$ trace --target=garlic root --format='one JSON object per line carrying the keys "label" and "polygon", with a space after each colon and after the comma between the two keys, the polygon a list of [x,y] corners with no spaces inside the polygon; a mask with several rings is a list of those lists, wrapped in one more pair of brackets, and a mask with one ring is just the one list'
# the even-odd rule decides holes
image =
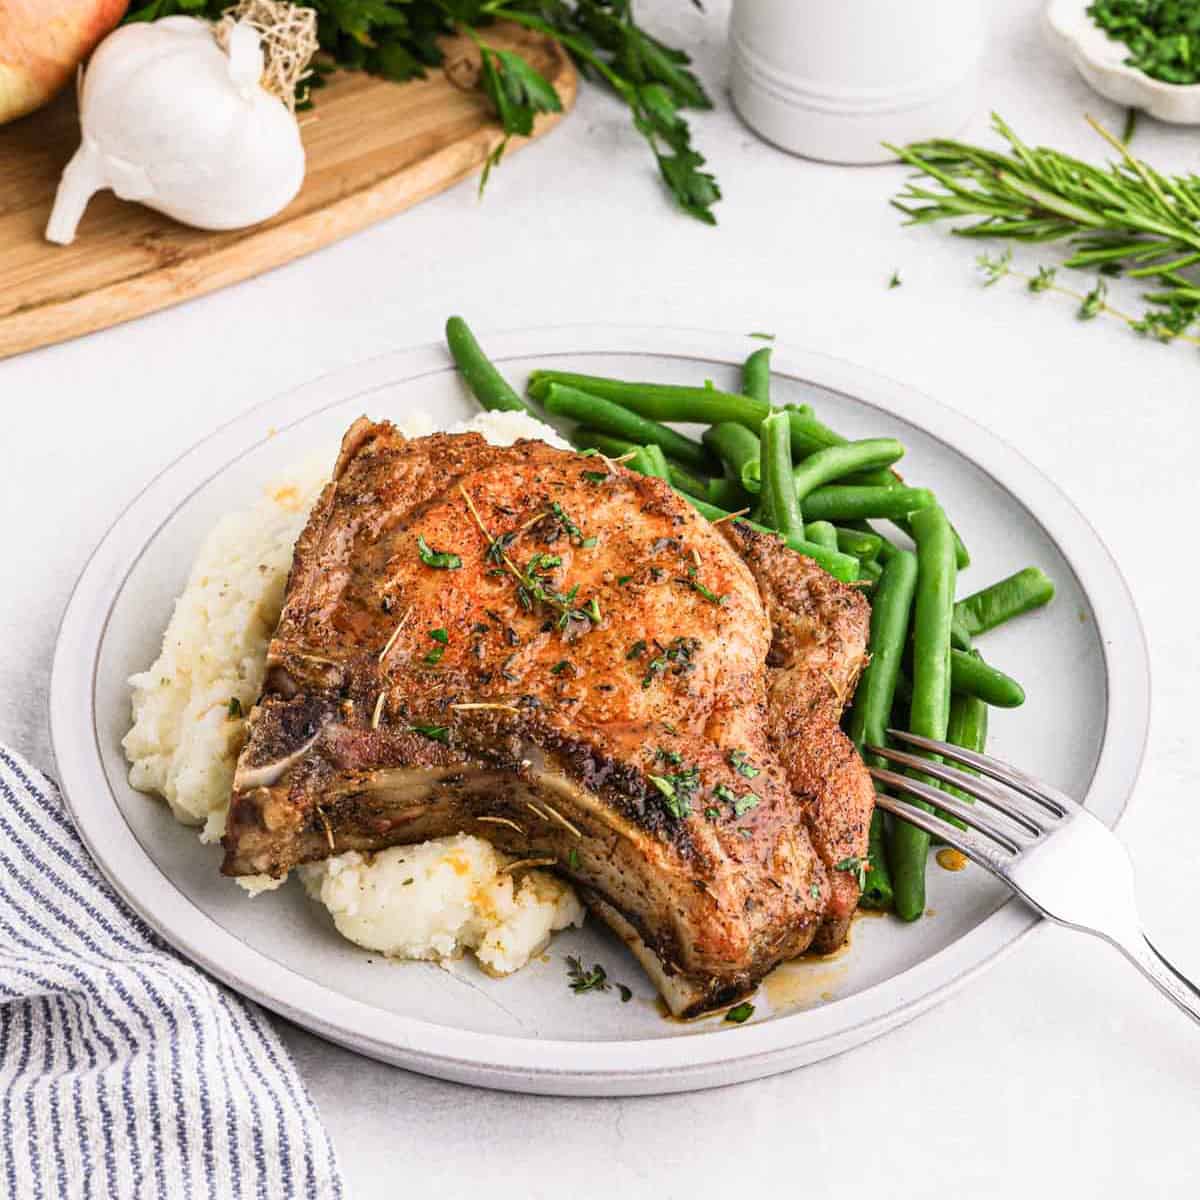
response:
{"label": "garlic root", "polygon": [[79,222],[92,195],[109,184],[103,168],[102,157],[92,143],[85,139],[64,170],[57,189],[54,204],[45,233],[47,240],[62,245],[68,245],[74,240]]}

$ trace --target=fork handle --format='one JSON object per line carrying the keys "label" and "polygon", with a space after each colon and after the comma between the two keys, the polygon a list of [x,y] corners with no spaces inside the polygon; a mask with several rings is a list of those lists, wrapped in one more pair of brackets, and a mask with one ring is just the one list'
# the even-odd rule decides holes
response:
{"label": "fork handle", "polygon": [[1121,950],[1157,988],[1195,1021],[1200,1024],[1200,990],[1180,972],[1158,951],[1144,934],[1120,944]]}

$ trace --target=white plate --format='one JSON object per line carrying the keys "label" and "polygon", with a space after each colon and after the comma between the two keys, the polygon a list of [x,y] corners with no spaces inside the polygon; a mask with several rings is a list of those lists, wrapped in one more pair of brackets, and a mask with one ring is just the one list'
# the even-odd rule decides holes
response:
{"label": "white plate", "polygon": [[1192,125],[1200,124],[1200,85],[1180,85],[1158,80],[1127,64],[1131,51],[1123,41],[1112,38],[1094,22],[1088,11],[1092,0],[1049,0],[1045,12],[1045,25],[1053,41],[1065,53],[1083,79],[1099,94],[1116,103],[1146,111],[1153,117],[1168,123]]}
{"label": "white plate", "polygon": [[[943,999],[1027,932],[1037,919],[974,867],[953,875],[930,863],[930,916],[910,927],[889,918],[856,921],[851,949],[834,960],[788,964],[760,990],[755,1017],[740,1027],[713,1018],[683,1025],[661,1018],[652,989],[620,943],[595,924],[556,939],[548,956],[507,981],[491,981],[467,961],[451,972],[430,965],[388,963],[341,940],[296,883],[251,901],[218,873],[219,847],[204,847],[155,800],[130,789],[119,743],[130,721],[126,676],[150,663],[199,541],[221,513],[253,502],[270,476],[336,440],[353,418],[427,410],[446,424],[474,411],[441,345],[375,359],[268,402],[216,432],[166,469],[121,515],[86,566],[63,617],[51,684],[51,727],[59,773],[73,816],[98,863],[126,899],[173,945],[226,983],[311,1030],[368,1055],[436,1076],[510,1090],[565,1094],[627,1094],[680,1091],[756,1078],[816,1060],[873,1038]],[[962,584],[968,591],[1033,562],[1055,577],[1059,594],[1051,609],[988,636],[989,657],[1025,682],[1027,706],[995,716],[993,748],[1079,797],[1109,824],[1119,818],[1137,776],[1148,720],[1148,664],[1139,620],[1119,571],[1092,529],[1057,489],[1014,451],[968,420],[892,381],[824,356],[778,348],[774,386],[777,402],[812,401],[822,417],[851,436],[894,435],[906,442],[908,478],[936,488],[975,556]],[[486,338],[489,349],[516,383],[536,364],[636,378],[736,386],[736,365],[756,343],[744,337],[681,331],[591,327],[533,331]],[[615,992],[577,996],[567,989],[563,955],[604,963],[612,977],[634,986],[635,1000],[622,1005]]]}

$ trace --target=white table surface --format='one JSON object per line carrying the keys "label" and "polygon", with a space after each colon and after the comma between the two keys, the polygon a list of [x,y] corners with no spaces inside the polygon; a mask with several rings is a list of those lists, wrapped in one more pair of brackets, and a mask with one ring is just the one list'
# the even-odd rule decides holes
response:
{"label": "white table surface", "polygon": [[[52,772],[44,703],[57,619],[87,554],[123,505],[165,464],[214,427],[262,398],[364,357],[437,339],[447,313],[461,310],[479,331],[578,321],[659,323],[729,330],[772,329],[784,340],[850,359],[901,379],[963,410],[1018,446],[1084,509],[1127,573],[1147,629],[1154,677],[1153,731],[1137,799],[1121,830],[1139,867],[1143,916],[1165,949],[1200,976],[1194,914],[1200,901],[1199,743],[1194,723],[1200,656],[1196,601],[1196,463],[1200,453],[1200,360],[1195,349],[1154,345],[1105,322],[1077,323],[1068,301],[1030,295],[1012,281],[984,290],[972,268],[975,247],[933,229],[904,230],[886,202],[903,178],[899,168],[838,168],[793,160],[754,139],[722,101],[696,132],[727,192],[716,231],[677,216],[661,198],[648,160],[616,104],[586,88],[575,113],[551,138],[504,163],[481,205],[470,182],[414,210],[271,274],[155,316],[0,364],[5,443],[0,493],[6,566],[0,596],[0,737]],[[477,1185],[491,1197],[716,1196],[764,1183],[817,1196],[868,1184],[897,1199],[952,1188],[957,1195],[1179,1196],[1193,1193],[1199,1172],[1200,1035],[1104,945],[1046,928],[945,1006],[868,1046],[793,1074],[701,1095],[601,1101],[525,1098],[466,1089],[380,1066],[282,1025],[332,1132],[356,1197],[461,1196]],[[1122,114],[1090,92],[1044,44],[1034,0],[997,4],[973,139],[987,138],[987,109],[996,108],[1028,139],[1103,157],[1082,116],[1089,111],[1119,130]],[[641,7],[696,51],[702,75],[722,94],[724,2],[699,15],[681,0],[647,0]],[[1135,148],[1161,166],[1197,169],[1200,133],[1142,122]],[[893,268],[904,286],[887,290]]]}

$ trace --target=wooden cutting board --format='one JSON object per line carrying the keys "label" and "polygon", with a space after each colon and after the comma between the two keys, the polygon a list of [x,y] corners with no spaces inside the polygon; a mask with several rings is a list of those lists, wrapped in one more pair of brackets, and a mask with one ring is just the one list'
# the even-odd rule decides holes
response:
{"label": "wooden cutting board", "polygon": [[[117,200],[109,191],[93,196],[73,244],[63,247],[46,242],[43,235],[61,170],[80,143],[74,96],[66,94],[47,109],[0,129],[0,358],[107,327],[248,278],[332,242],[409,207],[477,171],[503,136],[484,95],[474,86],[479,54],[465,38],[445,39],[446,67],[432,70],[427,79],[396,84],[342,71],[315,94],[315,108],[299,114],[307,157],[307,178],[297,198],[273,220],[247,229],[218,233],[190,229],[139,205]],[[509,24],[488,29],[488,42],[521,52],[555,87],[567,111],[574,101],[577,77],[569,58],[554,41]],[[535,139],[562,119],[548,114],[537,121]],[[508,154],[522,143],[514,138]]]}

